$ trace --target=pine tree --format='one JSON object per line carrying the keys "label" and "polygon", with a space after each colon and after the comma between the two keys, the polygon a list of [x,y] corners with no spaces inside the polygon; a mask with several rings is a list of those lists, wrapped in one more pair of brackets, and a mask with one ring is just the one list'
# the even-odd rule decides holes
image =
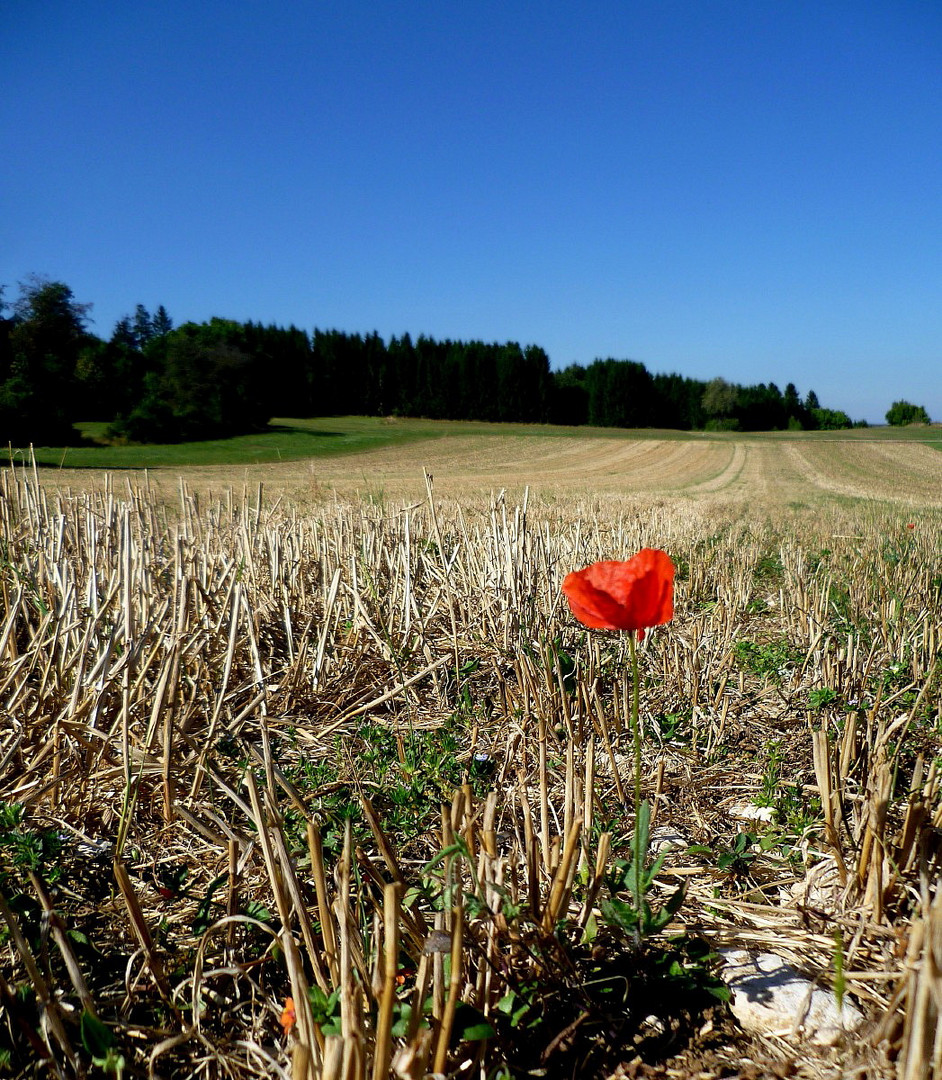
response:
{"label": "pine tree", "polygon": [[143,304],[137,303],[132,325],[138,348],[143,349],[150,341],[154,335],[153,322],[149,313]]}
{"label": "pine tree", "polygon": [[154,337],[161,337],[170,332],[173,328],[173,322],[165,307],[161,303],[158,307],[151,321],[151,328]]}

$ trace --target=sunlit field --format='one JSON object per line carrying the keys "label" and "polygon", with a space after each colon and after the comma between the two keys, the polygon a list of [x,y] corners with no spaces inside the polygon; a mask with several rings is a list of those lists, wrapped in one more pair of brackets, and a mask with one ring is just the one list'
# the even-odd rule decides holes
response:
{"label": "sunlit field", "polygon": [[[854,431],[843,438],[440,432],[332,457],[135,471],[41,468],[23,462],[0,472],[0,1076],[408,1077],[940,1076],[939,992],[942,678],[942,460],[931,430],[921,439]],[[642,796],[651,805],[650,846],[640,878],[629,863],[637,838],[628,636],[581,626],[559,590],[566,573],[601,559],[626,559],[645,546],[666,550],[676,568],[673,620],[649,630],[638,649]],[[722,958],[729,948],[775,953],[830,992],[862,1025],[821,1040],[809,1029],[746,1032],[731,1014]]]}
{"label": "sunlit field", "polygon": [[[542,498],[620,494],[713,497],[749,503],[756,512],[808,508],[843,498],[872,505],[942,506],[942,425],[861,429],[840,432],[730,434],[645,430],[640,431],[358,417],[335,417],[310,420],[278,420],[264,433],[213,442],[164,446],[117,446],[46,448],[37,451],[41,482],[63,489],[125,491],[142,486],[177,500],[183,476],[190,491],[218,496],[231,488],[264,491],[306,507],[339,494],[376,501],[426,498],[423,468],[433,473],[437,494],[462,501],[486,499],[502,490],[520,499],[525,489]],[[30,458],[27,451],[12,457],[20,466]],[[91,436],[97,426],[83,425]]]}

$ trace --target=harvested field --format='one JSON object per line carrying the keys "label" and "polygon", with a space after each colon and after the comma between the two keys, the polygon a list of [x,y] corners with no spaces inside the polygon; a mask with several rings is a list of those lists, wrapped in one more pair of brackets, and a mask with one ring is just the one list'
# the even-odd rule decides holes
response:
{"label": "harvested field", "polygon": [[[295,504],[308,505],[338,493],[347,496],[415,500],[425,498],[423,468],[432,472],[439,495],[467,499],[503,490],[517,499],[527,487],[535,497],[567,497],[575,493],[711,496],[772,506],[798,501],[813,504],[835,497],[906,506],[942,506],[942,453],[921,442],[858,438],[798,439],[786,436],[736,439],[693,435],[668,439],[636,439],[490,435],[486,436],[450,436],[342,457],[245,467],[235,477],[230,466],[215,466],[185,470],[188,489],[220,493],[234,484],[254,490],[260,482],[271,495],[289,497]],[[105,474],[88,470],[40,470],[45,483],[82,489],[104,486]],[[176,494],[179,470],[152,470],[148,479],[164,497]],[[108,474],[109,482],[141,484],[141,472]]]}
{"label": "harvested field", "polygon": [[942,499],[942,472],[937,451],[928,446],[909,443],[856,443],[848,441],[813,444],[795,443],[788,446],[789,465],[800,477],[820,491],[857,498],[878,498],[909,503],[914,506],[938,505]]}
{"label": "harvested field", "polygon": [[[0,495],[0,1075],[78,1077],[100,1069],[141,1077],[704,1077],[942,1077],[941,967],[942,497],[933,448],[911,444],[773,439],[559,439],[536,437],[438,440],[338,459],[166,475],[2,471]],[[641,785],[658,842],[674,837],[638,904],[630,858],[636,823],[630,665],[627,636],[583,628],[559,594],[565,573],[598,559],[624,559],[646,545],[665,549],[677,567],[673,621],[649,631],[639,650]],[[862,1027],[816,1041],[811,1027],[742,1030],[723,997],[721,949],[773,952],[862,1015]]]}

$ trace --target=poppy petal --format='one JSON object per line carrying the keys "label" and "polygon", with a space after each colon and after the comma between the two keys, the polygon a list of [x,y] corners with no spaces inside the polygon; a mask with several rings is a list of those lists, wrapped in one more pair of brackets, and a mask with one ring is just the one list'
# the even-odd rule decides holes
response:
{"label": "poppy petal", "polygon": [[673,616],[673,593],[674,565],[667,554],[658,549],[645,548],[627,561],[600,561],[566,576],[562,587],[575,617],[589,627],[626,631],[639,630],[642,638],[644,628],[668,622]]}
{"label": "poppy petal", "polygon": [[596,586],[587,572],[591,567],[582,571],[570,573],[563,582],[562,589],[568,600],[574,615],[587,626],[611,630],[626,629],[622,624],[624,613],[623,605],[605,589]]}

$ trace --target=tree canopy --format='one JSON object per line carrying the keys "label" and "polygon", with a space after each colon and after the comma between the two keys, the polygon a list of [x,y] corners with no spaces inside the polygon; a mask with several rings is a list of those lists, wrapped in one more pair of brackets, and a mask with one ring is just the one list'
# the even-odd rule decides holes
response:
{"label": "tree canopy", "polygon": [[888,424],[894,426],[903,426],[916,423],[925,424],[930,423],[930,418],[925,408],[900,399],[892,404],[885,417]]}
{"label": "tree canopy", "polygon": [[607,357],[552,372],[548,355],[538,344],[445,340],[405,333],[386,342],[377,334],[244,323],[218,318],[176,327],[162,304],[152,314],[143,303],[117,322],[107,341],[90,334],[86,326],[90,304],[78,302],[66,284],[33,277],[24,283],[7,319],[0,289],[0,440],[19,444],[69,442],[72,424],[79,420],[107,420],[113,437],[142,442],[166,442],[220,437],[261,429],[271,417],[359,414],[620,427],[762,430],[851,426],[845,412],[822,408],[813,389],[802,399],[792,382],[782,392],[774,383],[740,386],[719,377],[706,382],[677,374],[651,374],[640,361]]}
{"label": "tree canopy", "polygon": [[20,295],[13,305],[11,319],[0,319],[0,429],[5,434],[5,439],[15,443],[68,442],[72,437],[74,379],[80,353],[91,338],[86,329],[87,316],[92,304],[78,302],[67,284],[32,276],[20,285]]}

